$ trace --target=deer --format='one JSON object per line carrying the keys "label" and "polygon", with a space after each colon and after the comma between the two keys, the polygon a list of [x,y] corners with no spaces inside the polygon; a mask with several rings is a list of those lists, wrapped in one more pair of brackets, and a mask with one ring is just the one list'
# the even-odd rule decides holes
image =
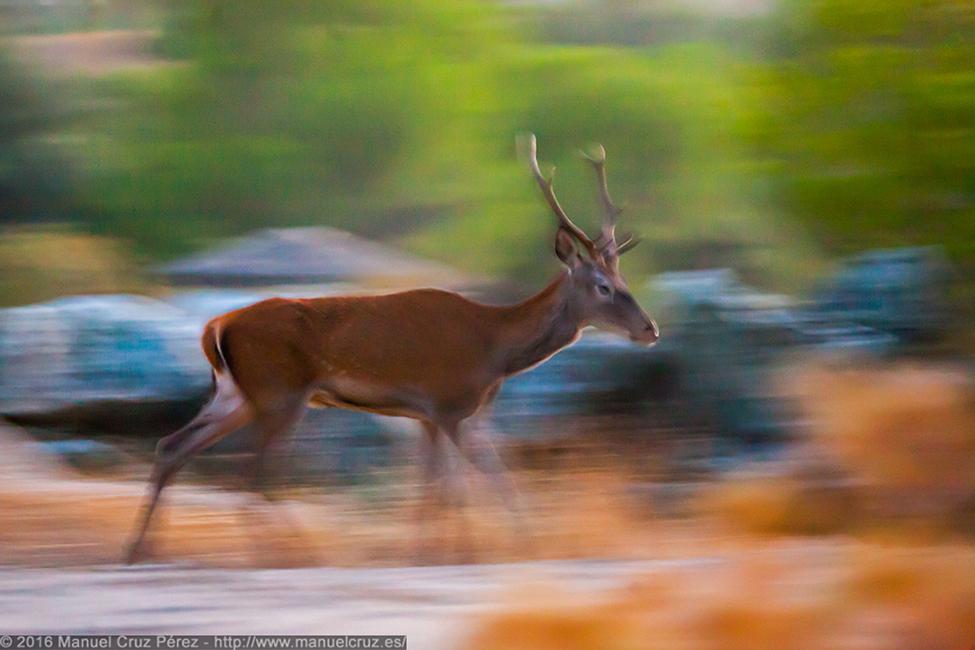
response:
{"label": "deer", "polygon": [[248,424],[258,431],[251,486],[271,501],[264,470],[267,450],[300,419],[306,408],[339,408],[413,419],[420,423],[428,451],[422,470],[428,486],[437,477],[436,451],[442,440],[452,441],[471,465],[491,479],[509,507],[517,494],[493,445],[465,436],[461,425],[490,405],[506,379],[537,366],[576,341],[585,327],[596,326],[627,336],[634,342],[648,347],[660,339],[657,325],[636,302],[619,267],[620,256],[638,242],[633,236],[617,241],[616,224],[622,211],[610,198],[605,171],[606,151],[600,144],[592,155],[584,154],[595,171],[603,217],[600,235],[594,239],[572,221],[560,205],[553,188],[554,172],[547,178],[539,168],[535,135],[527,136],[527,157],[532,175],[557,222],[553,249],[563,268],[535,295],[515,304],[501,306],[478,303],[454,292],[429,288],[374,295],[354,295],[291,299],[271,298],[213,318],[204,326],[200,346],[212,370],[212,397],[191,422],[158,442],[148,491],[126,557],[129,564],[141,559],[149,526],[164,489],[191,458]]}

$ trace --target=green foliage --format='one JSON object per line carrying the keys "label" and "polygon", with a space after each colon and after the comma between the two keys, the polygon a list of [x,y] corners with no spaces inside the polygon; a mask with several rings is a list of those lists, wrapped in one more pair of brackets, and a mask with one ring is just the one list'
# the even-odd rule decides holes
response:
{"label": "green foliage", "polygon": [[186,64],[111,81],[104,90],[125,106],[123,113],[107,112],[94,130],[111,149],[90,196],[93,221],[132,238],[151,254],[170,254],[195,243],[193,238],[238,232],[261,225],[327,222],[371,233],[386,232],[391,213],[406,217],[406,223],[393,225],[392,233],[408,231],[421,220],[470,195],[469,181],[480,163],[480,145],[476,138],[481,111],[493,100],[491,71],[485,63],[498,38],[488,21],[478,20],[479,7],[462,3],[413,3],[410,11],[378,2],[316,3],[268,1],[235,3],[181,3],[175,10],[163,47],[186,57]]}
{"label": "green foliage", "polygon": [[638,49],[530,43],[518,14],[489,3],[428,0],[405,7],[379,2],[310,3],[251,0],[241,3],[176,3],[161,45],[161,51],[186,63],[109,79],[98,90],[123,110],[104,112],[92,129],[97,145],[86,202],[93,228],[134,240],[142,252],[154,257],[171,256],[219,237],[266,225],[328,223],[374,236],[399,237],[414,250],[452,262],[471,271],[536,281],[554,270],[554,258],[547,256],[553,224],[513,146],[516,133],[537,132],[543,162],[559,166],[557,190],[573,216],[595,228],[595,190],[591,173],[579,159],[579,149],[599,140],[609,151],[612,190],[627,209],[624,226],[642,234],[647,242],[627,259],[627,270],[636,279],[653,270],[734,264],[763,277],[769,265],[798,265],[809,257],[802,239],[752,202],[741,172],[749,167],[739,129],[749,106],[739,67],[725,47],[715,44],[672,44]]}
{"label": "green foliage", "polygon": [[969,0],[863,0],[851,3],[845,0],[792,1],[782,4],[772,37],[773,60],[760,73],[766,100],[756,118],[758,140],[769,157],[768,173],[787,212],[796,215],[833,251],[846,252],[877,246],[936,243],[946,245],[953,258],[967,267],[966,274],[975,269],[975,4]]}
{"label": "green foliage", "polygon": [[61,158],[59,150],[49,142],[51,132],[60,125],[65,116],[49,99],[39,84],[27,78],[16,65],[0,52],[0,167],[0,219],[7,221],[37,220],[55,214],[62,214],[67,207],[70,190],[70,168]]}
{"label": "green foliage", "polygon": [[[607,147],[610,188],[618,203],[626,207],[621,228],[637,231],[645,240],[624,262],[629,274],[636,278],[652,271],[734,265],[755,277],[767,277],[770,263],[781,268],[809,261],[809,249],[798,234],[752,205],[749,186],[741,182],[749,164],[740,132],[749,99],[742,94],[738,67],[723,48],[702,43],[635,50],[585,47],[541,46],[520,49],[505,60],[503,78],[509,91],[503,113],[495,122],[538,135],[540,162],[558,167],[555,190],[569,213],[592,232],[599,232],[595,180],[578,152],[596,141]],[[522,278],[550,273],[554,262],[538,253],[549,248],[553,219],[539,198],[522,160],[514,159],[510,134],[498,133],[496,158],[506,161],[503,174],[494,179],[499,192],[493,201],[458,218],[436,224],[432,230],[420,235],[423,250],[435,255],[438,246],[448,249],[456,262],[475,259],[482,268]],[[794,275],[788,273],[781,285],[794,286]]]}
{"label": "green foliage", "polygon": [[[90,229],[129,240],[149,260],[170,257],[255,227],[325,223],[388,239],[476,272],[535,281],[555,268],[548,251],[553,224],[513,147],[516,133],[537,132],[542,164],[558,166],[556,190],[572,217],[593,228],[597,216],[592,174],[578,158],[578,149],[598,140],[608,148],[611,192],[626,209],[623,226],[646,239],[623,263],[632,279],[657,270],[732,265],[752,280],[792,290],[820,270],[818,248],[839,254],[879,245],[942,242],[962,265],[975,266],[975,133],[975,11],[972,0],[786,0],[770,17],[705,16],[644,0],[594,0],[525,7],[479,0],[421,0],[417,2],[276,0],[176,0],[159,9],[166,18],[156,49],[170,62],[81,83],[92,112],[65,126],[44,117],[29,137],[1,132],[24,115],[40,115],[57,103],[44,98],[0,106],[0,135],[10,145],[0,150],[0,187],[15,187],[26,197],[58,197],[9,214],[20,220],[51,212],[69,219],[81,214]],[[71,178],[63,159],[76,160],[76,180],[42,187],[44,178]],[[5,70],[0,70],[0,87],[19,89]],[[77,146],[51,149],[52,133]]]}

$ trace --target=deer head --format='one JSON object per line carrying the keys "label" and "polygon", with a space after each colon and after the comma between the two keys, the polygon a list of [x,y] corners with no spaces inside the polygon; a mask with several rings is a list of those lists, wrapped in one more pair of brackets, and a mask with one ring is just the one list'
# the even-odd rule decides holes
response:
{"label": "deer head", "polygon": [[551,177],[545,178],[538,165],[536,137],[532,134],[528,138],[528,155],[530,167],[548,205],[558,219],[555,247],[556,254],[569,271],[571,291],[569,299],[575,312],[583,323],[623,333],[635,342],[650,345],[658,340],[659,332],[655,323],[642,309],[633,297],[619,268],[619,257],[636,244],[637,240],[630,236],[619,242],[616,236],[616,223],[622,210],[613,203],[609,195],[605,172],[605,150],[600,144],[594,155],[583,154],[595,170],[604,213],[601,234],[596,240],[592,239],[568,217],[556,198],[553,187],[554,169]]}

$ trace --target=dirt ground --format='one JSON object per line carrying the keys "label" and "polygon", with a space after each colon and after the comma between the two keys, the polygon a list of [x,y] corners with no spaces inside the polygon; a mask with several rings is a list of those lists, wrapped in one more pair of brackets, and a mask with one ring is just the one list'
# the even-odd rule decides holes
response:
{"label": "dirt ground", "polygon": [[[283,491],[274,505],[234,486],[219,487],[186,471],[166,491],[150,535],[149,561],[186,563],[211,568],[382,567],[613,557],[624,559],[649,559],[688,548],[683,530],[669,526],[663,532],[652,521],[638,516],[626,483],[608,471],[527,472],[517,478],[524,495],[522,525],[506,510],[483,476],[467,472],[468,507],[425,519],[421,527],[418,518],[420,488],[407,467],[402,474],[386,478],[382,487]],[[70,469],[39,449],[21,430],[0,426],[0,564],[39,567],[74,567],[117,564],[123,557],[147,489],[148,465],[134,463],[115,476],[89,476]]]}
{"label": "dirt ground", "polygon": [[[406,474],[383,478],[383,489],[288,493],[281,507],[254,514],[251,496],[189,475],[168,493],[166,515],[160,520],[153,563],[127,568],[118,564],[145,488],[146,468],[136,461],[121,475],[92,477],[67,469],[12,427],[0,427],[0,568],[0,630],[18,632],[407,634],[412,648],[573,650],[830,648],[971,650],[975,645],[975,412],[972,379],[951,369],[896,368],[813,375],[809,410],[817,426],[781,460],[742,467],[700,486],[684,507],[671,513],[625,477],[624,466],[600,463],[588,452],[582,464],[518,471],[531,533],[513,536],[509,518],[472,480],[467,514],[430,525],[427,553],[420,557],[414,518],[416,486]],[[281,525],[280,511],[287,510],[297,527]]]}
{"label": "dirt ground", "polygon": [[322,568],[265,570],[203,569],[175,565],[111,566],[80,570],[0,568],[0,629],[6,633],[209,634],[407,634],[410,649],[454,648],[468,635],[480,616],[502,606],[526,583],[553,584],[592,597],[621,585],[635,572],[653,571],[654,562],[596,561],[577,560],[527,563],[396,568]]}

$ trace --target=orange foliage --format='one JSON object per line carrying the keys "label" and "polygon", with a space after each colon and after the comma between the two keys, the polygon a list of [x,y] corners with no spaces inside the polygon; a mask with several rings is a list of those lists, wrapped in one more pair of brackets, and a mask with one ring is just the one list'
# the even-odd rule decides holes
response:
{"label": "orange foliage", "polygon": [[814,421],[813,436],[816,444],[835,456],[847,469],[877,491],[886,508],[942,514],[964,503],[975,491],[975,386],[967,373],[958,370],[910,365],[902,365],[881,369],[861,369],[838,372],[815,371],[808,374],[806,406]]}
{"label": "orange foliage", "polygon": [[[645,650],[676,648],[701,649],[855,648],[886,650],[893,648],[924,648],[969,649],[975,642],[975,550],[948,546],[925,549],[838,544],[825,548],[808,545],[781,544],[742,550],[712,564],[668,568],[635,581],[627,589],[609,594],[599,603],[522,604],[486,619],[462,647],[468,650],[485,650],[495,648]],[[551,593],[565,593],[563,589],[552,587]]]}
{"label": "orange foliage", "polygon": [[816,534],[870,530],[889,530],[906,525],[953,531],[970,529],[975,517],[975,386],[965,373],[949,369],[905,365],[871,369],[827,370],[819,368],[805,373],[799,383],[810,422],[807,442],[794,447],[783,462],[763,463],[730,475],[707,490],[699,502],[704,514],[714,514],[737,527],[757,533]]}

